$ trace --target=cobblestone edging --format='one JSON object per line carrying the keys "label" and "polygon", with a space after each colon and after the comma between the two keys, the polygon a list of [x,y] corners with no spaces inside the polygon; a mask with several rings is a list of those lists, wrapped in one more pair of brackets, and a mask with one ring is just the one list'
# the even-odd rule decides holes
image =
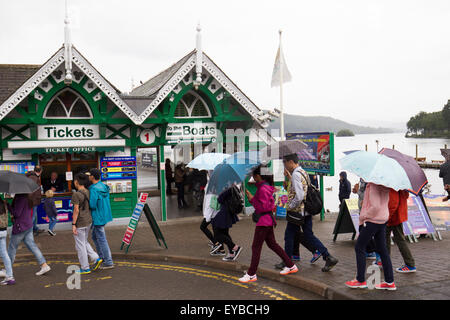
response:
{"label": "cobblestone edging", "polygon": [[[321,296],[329,300],[359,300],[360,298],[335,289],[323,283],[297,275],[281,276],[278,271],[271,270],[266,268],[258,268],[258,276],[264,278],[293,286]],[[113,259],[141,260],[160,261],[179,263],[183,263],[200,266],[206,266],[218,269],[234,271],[246,271],[249,267],[247,264],[224,262],[211,259],[200,258],[184,256],[144,253],[129,254],[121,253],[113,253]],[[77,259],[76,253],[62,252],[60,253],[46,253],[45,256],[48,259],[52,259],[68,258]],[[34,259],[34,255],[30,254],[16,254],[16,261]]]}

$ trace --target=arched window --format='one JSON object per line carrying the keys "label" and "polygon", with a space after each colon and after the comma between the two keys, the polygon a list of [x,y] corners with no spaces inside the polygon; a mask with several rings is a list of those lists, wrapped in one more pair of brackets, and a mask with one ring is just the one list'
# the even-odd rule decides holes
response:
{"label": "arched window", "polygon": [[188,117],[195,118],[207,118],[211,117],[211,113],[207,104],[200,95],[193,91],[188,91],[182,98],[175,109],[174,116],[177,118],[184,118]]}
{"label": "arched window", "polygon": [[43,117],[50,119],[61,119],[65,118],[76,119],[89,119],[93,118],[93,116],[90,108],[83,98],[77,93],[71,89],[67,88],[62,91],[56,96],[51,100],[44,111]]}

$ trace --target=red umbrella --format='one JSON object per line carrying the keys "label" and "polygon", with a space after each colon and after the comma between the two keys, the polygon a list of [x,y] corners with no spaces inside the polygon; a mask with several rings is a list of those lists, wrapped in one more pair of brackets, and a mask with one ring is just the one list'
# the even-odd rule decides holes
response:
{"label": "red umbrella", "polygon": [[417,196],[423,188],[428,182],[427,178],[424,172],[417,163],[417,161],[412,157],[395,150],[387,148],[383,148],[379,153],[391,158],[397,161],[404,169],[408,177],[413,188],[408,190],[409,191]]}

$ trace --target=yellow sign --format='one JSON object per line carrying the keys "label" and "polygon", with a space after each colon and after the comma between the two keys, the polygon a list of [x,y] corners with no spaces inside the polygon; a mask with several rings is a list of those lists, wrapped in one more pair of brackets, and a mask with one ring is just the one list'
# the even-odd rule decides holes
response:
{"label": "yellow sign", "polygon": [[353,198],[351,199],[345,199],[346,204],[349,211],[354,210],[359,210],[358,204],[358,200],[357,198]]}

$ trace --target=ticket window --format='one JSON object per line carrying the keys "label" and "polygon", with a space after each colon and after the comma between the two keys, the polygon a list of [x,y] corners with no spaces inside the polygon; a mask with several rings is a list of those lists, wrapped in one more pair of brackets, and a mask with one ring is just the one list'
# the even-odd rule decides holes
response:
{"label": "ticket window", "polygon": [[[42,183],[44,192],[52,186],[57,186],[58,188],[57,193],[70,193],[74,187],[71,181],[66,181],[66,172],[72,172],[74,177],[77,173],[89,171],[92,168],[98,168],[98,154],[93,152],[89,153],[78,153],[70,154],[66,153],[56,154],[46,154],[40,155],[39,160],[42,170],[41,183]],[[54,171],[57,175],[57,181],[56,185],[51,183],[52,174]]]}

